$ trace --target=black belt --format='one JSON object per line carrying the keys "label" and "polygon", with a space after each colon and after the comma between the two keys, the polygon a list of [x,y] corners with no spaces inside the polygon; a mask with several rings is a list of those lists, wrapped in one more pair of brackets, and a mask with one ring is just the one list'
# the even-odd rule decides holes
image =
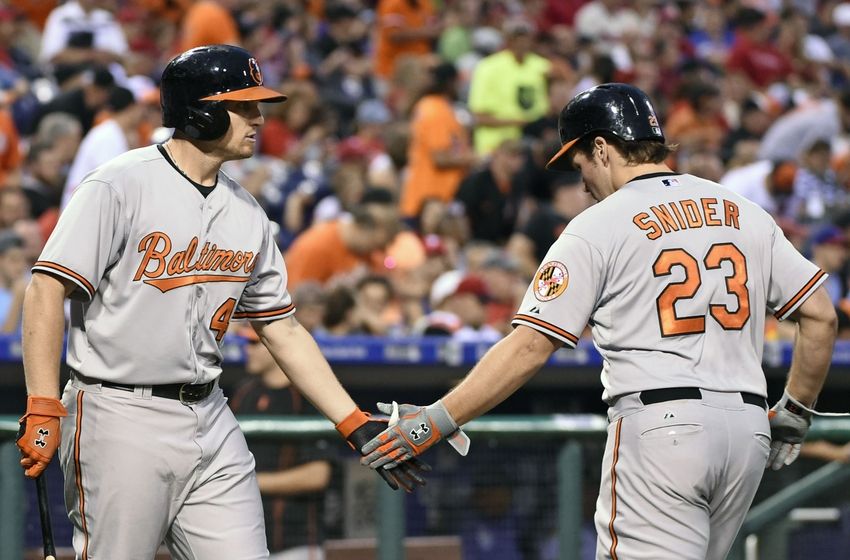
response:
{"label": "black belt", "polygon": [[[204,399],[211,394],[216,385],[216,379],[207,383],[201,384],[178,383],[168,384],[151,385],[151,395],[156,397],[167,398],[177,400],[185,404],[190,404],[198,402]],[[112,388],[130,392],[134,392],[138,386],[112,382],[89,378],[73,371],[74,376],[87,383],[94,384],[99,383],[103,387]]]}
{"label": "black belt", "polygon": [[[677,387],[673,388],[667,388],[648,390],[640,392],[639,397],[642,403],[646,405],[675,400],[690,399],[698,400],[702,399],[702,394],[699,388],[693,387]],[[765,398],[759,395],[747,392],[739,392],[744,403],[758,406],[767,411],[767,402]]]}

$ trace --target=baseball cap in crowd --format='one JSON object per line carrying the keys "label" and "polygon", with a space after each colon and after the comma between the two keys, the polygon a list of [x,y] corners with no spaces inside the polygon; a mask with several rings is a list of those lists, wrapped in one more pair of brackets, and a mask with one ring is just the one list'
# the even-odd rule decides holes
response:
{"label": "baseball cap in crowd", "polygon": [[832,16],[833,24],[837,27],[846,27],[850,26],[850,3],[846,2],[837,4],[833,9]]}
{"label": "baseball cap in crowd", "polygon": [[477,296],[484,301],[489,297],[489,292],[485,283],[480,277],[473,275],[467,275],[464,271],[452,270],[442,274],[436,279],[432,285],[429,300],[431,307],[435,308],[442,304],[445,300],[454,295],[461,294],[472,294]]}
{"label": "baseball cap in crowd", "polygon": [[837,245],[847,245],[847,237],[841,229],[833,225],[827,225],[815,231],[812,236],[811,241],[812,245],[816,246],[828,244]]}
{"label": "baseball cap in crowd", "polygon": [[535,33],[535,25],[527,19],[520,17],[510,17],[503,22],[502,29],[503,33],[507,36],[528,35]]}

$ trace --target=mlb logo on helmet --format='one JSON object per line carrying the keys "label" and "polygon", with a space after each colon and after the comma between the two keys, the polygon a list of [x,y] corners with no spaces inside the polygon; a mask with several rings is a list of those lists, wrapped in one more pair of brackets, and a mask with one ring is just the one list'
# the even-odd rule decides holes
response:
{"label": "mlb logo on helmet", "polygon": [[662,133],[659,125],[658,120],[655,114],[649,114],[648,121],[650,126],[655,134],[661,135]]}

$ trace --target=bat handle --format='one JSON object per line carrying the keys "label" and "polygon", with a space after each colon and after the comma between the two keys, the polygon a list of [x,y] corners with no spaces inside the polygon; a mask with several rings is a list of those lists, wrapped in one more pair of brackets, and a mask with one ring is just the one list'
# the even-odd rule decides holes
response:
{"label": "bat handle", "polygon": [[46,480],[44,472],[35,479],[37,491],[38,502],[42,533],[45,560],[55,560],[55,546],[52,531],[52,525],[49,510],[49,503],[46,484]]}

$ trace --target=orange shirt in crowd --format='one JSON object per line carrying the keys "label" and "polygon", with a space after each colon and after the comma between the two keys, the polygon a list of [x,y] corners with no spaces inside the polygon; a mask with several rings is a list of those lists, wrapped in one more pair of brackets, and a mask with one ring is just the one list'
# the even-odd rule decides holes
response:
{"label": "orange shirt in crowd", "polygon": [[214,44],[223,44],[238,45],[240,41],[237,25],[230,12],[212,0],[205,0],[193,4],[186,12],[182,25],[182,33],[180,47],[181,52],[198,46]]}
{"label": "orange shirt in crowd", "polygon": [[370,264],[369,260],[363,258],[347,249],[342,240],[339,221],[329,221],[313,225],[297,237],[284,256],[288,277],[287,289],[291,292],[297,285],[305,281],[312,280],[324,283],[338,274],[348,272],[363,264]]}
{"label": "orange shirt in crowd", "polygon": [[15,9],[21,13],[40,30],[43,30],[47,19],[51,11],[58,6],[58,0],[14,0],[13,5]]}
{"label": "orange shirt in crowd", "polygon": [[404,183],[400,199],[400,209],[404,217],[413,217],[417,216],[424,201],[429,198],[436,198],[447,202],[453,199],[459,185],[466,173],[466,169],[457,167],[440,169],[436,165],[432,154],[436,151],[456,150],[469,150],[469,136],[466,130],[457,119],[449,100],[441,95],[428,95],[419,100],[414,107],[411,125],[411,134],[408,155],[409,165],[407,178]]}
{"label": "orange shirt in crowd", "polygon": [[377,35],[375,41],[375,55],[374,74],[382,78],[387,79],[393,74],[395,62],[398,57],[405,54],[424,55],[432,51],[431,41],[427,39],[421,39],[412,41],[394,42],[390,40],[390,35],[400,28],[408,28],[415,29],[424,27],[434,16],[434,10],[431,0],[418,0],[416,8],[407,0],[380,0],[377,7]]}
{"label": "orange shirt in crowd", "polygon": [[0,186],[4,186],[6,178],[9,172],[16,170],[21,165],[22,159],[22,155],[19,148],[19,136],[14,123],[11,113],[7,110],[0,110]]}
{"label": "orange shirt in crowd", "polygon": [[664,132],[669,141],[683,144],[687,147],[694,149],[719,149],[728,131],[727,127],[721,117],[699,115],[688,102],[680,102],[671,109],[664,127]]}

